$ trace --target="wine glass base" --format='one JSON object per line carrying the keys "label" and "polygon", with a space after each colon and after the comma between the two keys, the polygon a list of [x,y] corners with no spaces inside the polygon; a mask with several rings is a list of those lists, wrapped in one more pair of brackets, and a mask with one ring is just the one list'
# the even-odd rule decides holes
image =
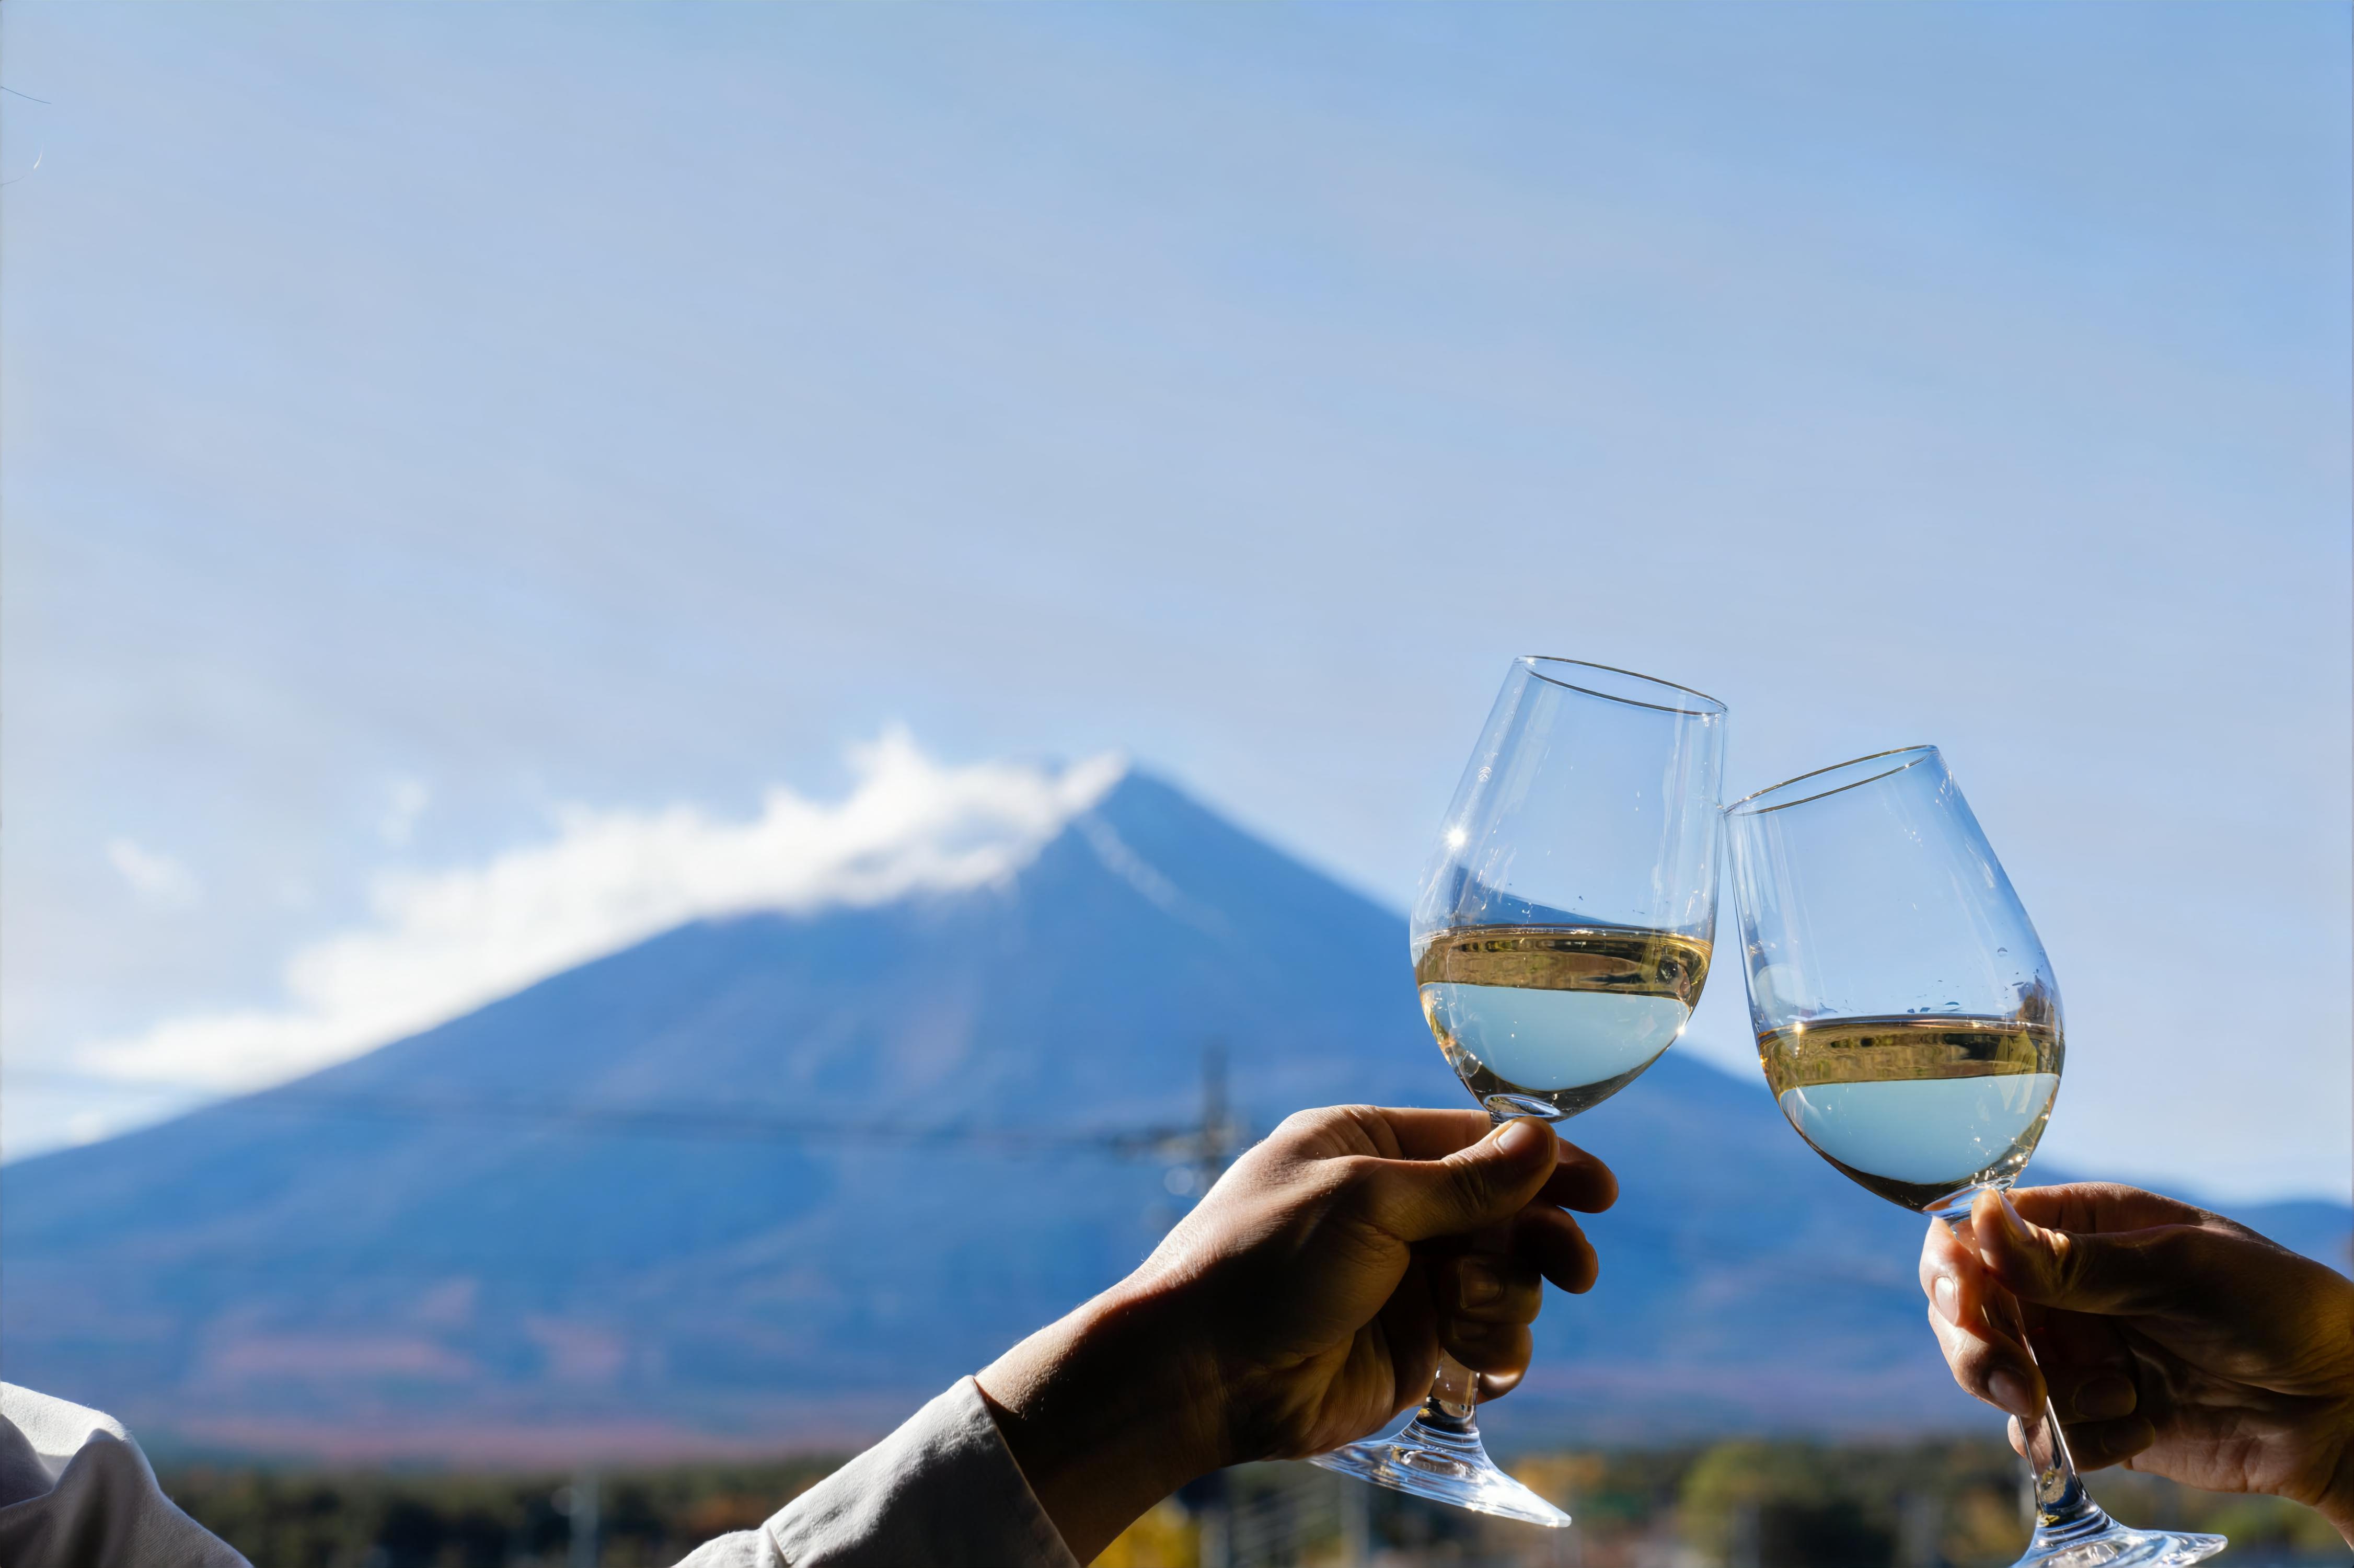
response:
{"label": "wine glass base", "polygon": [[2012,1568],[2179,1568],[2209,1559],[2225,1549],[2227,1539],[2220,1535],[2140,1530],[2106,1520],[2106,1528],[2094,1534],[2073,1540],[2058,1535],[2048,1537],[2041,1531]]}
{"label": "wine glass base", "polygon": [[1416,1420],[1393,1434],[1369,1439],[1310,1458],[1310,1464],[1415,1496],[1480,1512],[1552,1528],[1566,1528],[1572,1521],[1569,1516],[1495,1467],[1475,1434],[1458,1436],[1438,1430]]}

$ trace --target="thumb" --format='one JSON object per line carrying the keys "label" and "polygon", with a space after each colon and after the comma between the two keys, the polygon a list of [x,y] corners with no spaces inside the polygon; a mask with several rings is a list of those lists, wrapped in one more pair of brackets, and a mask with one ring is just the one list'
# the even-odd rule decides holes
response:
{"label": "thumb", "polygon": [[2129,1315],[2158,1311],[2182,1295],[2188,1278],[2182,1244],[2193,1228],[2169,1225],[2117,1233],[2071,1232],[2035,1225],[2021,1217],[2006,1194],[1988,1191],[1976,1199],[1970,1215],[1979,1258],[2001,1283],[2023,1300],[2068,1310],[2104,1315]]}
{"label": "thumb", "polygon": [[1557,1166],[1559,1143],[1550,1126],[1532,1117],[1508,1120],[1481,1139],[1438,1160],[1380,1160],[1367,1194],[1377,1224],[1409,1243],[1478,1230],[1507,1220],[1537,1195]]}

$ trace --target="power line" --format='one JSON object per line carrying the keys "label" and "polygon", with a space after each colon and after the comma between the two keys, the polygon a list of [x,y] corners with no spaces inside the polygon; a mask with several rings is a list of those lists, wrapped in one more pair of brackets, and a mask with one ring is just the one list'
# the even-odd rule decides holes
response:
{"label": "power line", "polygon": [[[533,1124],[567,1130],[708,1142],[817,1141],[959,1145],[1010,1154],[1093,1152],[1125,1159],[1150,1159],[1201,1170],[1204,1191],[1247,1141],[1242,1121],[1226,1109],[1223,1051],[1214,1044],[1204,1059],[1204,1109],[1199,1125],[1161,1123],[1090,1128],[996,1126],[959,1123],[919,1125],[903,1119],[773,1113],[720,1105],[635,1105],[473,1095],[324,1090],[288,1086],[201,1107],[207,1112],[279,1114],[433,1122],[472,1120]],[[80,1075],[18,1071],[8,1075],[16,1080],[83,1082]],[[140,1087],[119,1080],[99,1080],[122,1088]]]}
{"label": "power line", "polygon": [[533,1123],[568,1129],[654,1136],[693,1141],[862,1141],[904,1143],[955,1143],[1008,1152],[1095,1150],[1123,1156],[1189,1157],[1199,1135],[1191,1128],[1174,1125],[1087,1128],[950,1124],[917,1125],[905,1120],[765,1113],[716,1106],[639,1106],[479,1097],[278,1091],[208,1108],[432,1121],[473,1119]]}

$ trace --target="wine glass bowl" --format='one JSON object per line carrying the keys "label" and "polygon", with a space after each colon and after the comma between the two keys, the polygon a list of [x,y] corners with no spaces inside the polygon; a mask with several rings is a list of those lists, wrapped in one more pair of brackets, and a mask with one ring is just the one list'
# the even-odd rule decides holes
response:
{"label": "wine glass bowl", "polygon": [[1714,928],[1724,705],[1699,692],[1621,670],[1563,659],[1525,657],[1515,662],[1451,804],[1412,916],[1409,936],[1423,1012],[1451,1067],[1492,1115],[1561,1118],[1590,1108],[1628,1084],[1681,1034],[1706,979]]}
{"label": "wine glass bowl", "polygon": [[[1725,814],[1742,957],[1761,1065],[1777,1106],[1800,1137],[1835,1168],[1880,1197],[1960,1227],[1979,1192],[2009,1189],[2022,1171],[2044,1130],[2062,1080],[2066,1051],[2060,995],[2048,958],[2020,899],[1937,749],[1918,746],[1855,759],[1787,781],[1733,803]],[[2039,1509],[2034,1538],[2014,1568],[2174,1568],[2210,1558],[2227,1544],[2221,1537],[2129,1528],[2109,1518],[2085,1493],[2050,1404],[2020,1425]],[[1999,1291],[1988,1308],[2021,1343],[2029,1343],[2016,1303]]]}
{"label": "wine glass bowl", "polygon": [[2007,876],[1935,747],[1915,747],[1860,758],[1756,792],[1726,809],[1743,951],[1762,1067],[1780,1109],[1812,1149],[1867,1189],[1915,1211],[1965,1210],[1978,1189],[2009,1185],[2024,1167],[2049,1118],[2065,1059],[2060,996],[2046,953]]}

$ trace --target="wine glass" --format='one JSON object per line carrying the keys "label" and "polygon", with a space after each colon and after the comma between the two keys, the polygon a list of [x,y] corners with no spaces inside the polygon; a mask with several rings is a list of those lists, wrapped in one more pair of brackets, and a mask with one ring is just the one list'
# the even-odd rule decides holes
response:
{"label": "wine glass", "polygon": [[[1706,977],[1714,927],[1719,786],[1726,709],[1712,697],[1626,671],[1565,659],[1524,656],[1514,662],[1454,798],[1411,918],[1410,947],[1423,1012],[1450,1066],[1496,1122],[1529,1116],[1553,1122],[1589,1109],[1633,1081],[1682,1033]],[[1429,1397],[1400,1430],[1318,1457],[1314,1463],[1405,1492],[1492,1514],[1559,1528],[1570,1518],[1497,1468],[1485,1451],[1475,1423],[1476,1375],[1444,1354]]]}
{"label": "wine glass", "polygon": [[[1881,1198],[1963,1226],[1977,1193],[2010,1187],[2041,1136],[2061,1081],[2064,1054],[2061,1001],[2047,957],[2022,906],[1936,748],[1923,746],[1865,757],[1778,784],[1727,808],[1732,867],[1750,1005],[1762,1065],[1779,1108],[1805,1141],[1834,1167]],[[2223,1537],[2133,1529],[2115,1522],[2086,1495],[2049,1401],[2039,1417],[2022,1423],[2039,1520],[2019,1568],[2142,1568],[2197,1563],[2224,1549]],[[1997,1287],[1989,1311],[2025,1344],[2017,1302]]]}

